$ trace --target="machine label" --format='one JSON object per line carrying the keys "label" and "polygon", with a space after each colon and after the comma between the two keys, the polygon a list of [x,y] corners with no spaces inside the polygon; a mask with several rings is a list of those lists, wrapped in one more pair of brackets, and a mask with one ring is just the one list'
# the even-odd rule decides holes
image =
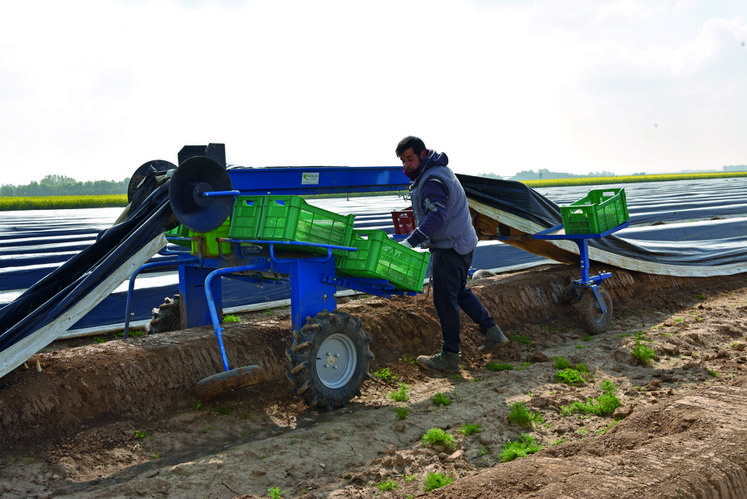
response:
{"label": "machine label", "polygon": [[310,172],[308,173],[302,173],[302,180],[301,185],[319,185],[319,172]]}

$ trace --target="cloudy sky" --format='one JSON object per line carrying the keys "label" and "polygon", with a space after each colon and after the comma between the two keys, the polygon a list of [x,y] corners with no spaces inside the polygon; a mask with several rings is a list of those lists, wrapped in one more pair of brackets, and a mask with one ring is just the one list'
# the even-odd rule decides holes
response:
{"label": "cloudy sky", "polygon": [[225,142],[229,163],[247,166],[294,165],[397,165],[393,150],[400,137],[419,134],[430,148],[448,153],[453,168],[460,173],[512,175],[521,170],[545,168],[565,172],[659,173],[747,164],[747,5],[744,0],[165,0],[1,0],[3,28],[0,32],[0,149],[3,153],[1,184],[24,184],[55,173],[81,180],[122,180],[150,159],[174,161],[181,146]]}

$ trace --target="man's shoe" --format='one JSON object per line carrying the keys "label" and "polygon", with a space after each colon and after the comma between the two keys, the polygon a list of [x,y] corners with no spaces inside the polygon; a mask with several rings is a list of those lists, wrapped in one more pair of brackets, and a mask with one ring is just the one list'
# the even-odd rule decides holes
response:
{"label": "man's shoe", "polygon": [[429,356],[422,355],[417,357],[416,361],[421,366],[425,368],[437,371],[458,371],[459,367],[459,353],[449,352],[442,349],[439,353]]}
{"label": "man's shoe", "polygon": [[504,335],[501,330],[496,324],[486,331],[485,341],[484,345],[479,347],[478,350],[484,353],[488,353],[494,350],[505,346],[509,341]]}

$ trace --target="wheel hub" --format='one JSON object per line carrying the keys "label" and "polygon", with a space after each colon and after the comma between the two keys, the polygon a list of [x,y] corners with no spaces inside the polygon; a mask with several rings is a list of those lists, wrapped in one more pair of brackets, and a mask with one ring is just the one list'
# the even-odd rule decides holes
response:
{"label": "wheel hub", "polygon": [[343,334],[332,334],[320,346],[316,361],[316,369],[319,379],[327,388],[336,389],[345,385],[350,379],[356,370],[357,364],[357,359],[355,345],[349,337]]}

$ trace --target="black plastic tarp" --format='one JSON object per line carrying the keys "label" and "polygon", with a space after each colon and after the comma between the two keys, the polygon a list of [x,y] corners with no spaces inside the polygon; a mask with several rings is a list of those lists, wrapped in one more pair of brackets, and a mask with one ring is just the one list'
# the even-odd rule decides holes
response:
{"label": "black plastic tarp", "polygon": [[86,248],[32,286],[12,302],[0,309],[0,351],[4,350],[54,320],[88,294],[99,284],[163,231],[166,224],[173,215],[169,202],[169,183],[167,182],[156,189],[131,211],[126,219],[101,232],[95,243]]}
{"label": "black plastic tarp", "polygon": [[[662,269],[660,273],[670,275],[727,275],[747,271],[747,234],[721,237],[718,221],[703,221],[698,227],[698,239],[689,238],[685,231],[692,230],[691,226],[683,225],[679,230],[674,226],[667,226],[666,231],[662,230],[662,238],[655,241],[639,241],[613,233],[603,238],[588,239],[588,246],[602,251],[606,254],[595,253],[603,262],[634,270],[641,270],[634,262],[647,262],[639,267],[652,268],[650,264]],[[559,206],[533,189],[520,182],[478,177],[459,174],[458,177],[470,199],[505,212],[546,229],[563,224]],[[703,270],[696,271],[687,267],[696,267]]]}

